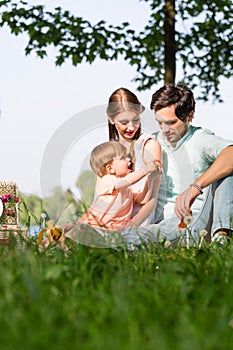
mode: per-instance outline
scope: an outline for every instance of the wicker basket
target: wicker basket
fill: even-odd
[[[27,238],[27,229],[22,229],[19,227],[18,212],[18,188],[16,183],[12,182],[0,182],[0,245],[4,245],[15,241],[17,246],[22,246],[22,242]]]

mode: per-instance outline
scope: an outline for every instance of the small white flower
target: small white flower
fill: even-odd
[[[201,237],[205,237],[208,233],[208,231],[204,229],[202,230],[201,230],[199,234],[200,236]]]
[[[178,232],[180,235],[183,234],[184,230],[185,230],[187,229],[178,227]]]
[[[164,245],[166,249],[167,248],[170,248],[172,244],[171,243],[169,240],[167,241],[166,241]]]
[[[189,213],[187,216],[186,214],[183,220],[183,221],[185,225],[189,225],[192,221],[192,217]]]
[[[133,243],[132,242],[130,248],[131,246],[131,250],[134,250],[132,251],[136,250],[136,245]]]
[[[41,213],[41,226],[44,227],[45,225],[45,220],[47,216],[46,213]]]

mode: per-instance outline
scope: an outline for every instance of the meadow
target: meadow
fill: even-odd
[[[165,248],[164,244],[128,251],[124,247],[99,249],[77,244],[71,241],[68,242],[69,250],[65,252],[52,245],[42,252],[39,252],[36,238],[31,237],[23,248],[17,248],[14,244],[0,245],[0,345],[2,350],[38,349],[125,350],[168,350],[172,349],[187,350],[230,350],[233,342],[233,243],[221,247],[218,243],[206,244],[199,248]]]

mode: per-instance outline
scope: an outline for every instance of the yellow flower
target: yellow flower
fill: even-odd
[[[38,244],[42,246],[44,245],[43,242],[43,238],[45,235],[48,239],[50,243],[55,242],[63,241],[65,237],[64,234],[64,228],[60,226],[54,226],[54,224],[52,220],[51,220],[47,222],[47,228],[42,229],[39,233],[38,236]]]

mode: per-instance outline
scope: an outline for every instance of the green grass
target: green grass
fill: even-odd
[[[31,239],[23,251],[11,246],[0,246],[0,342],[1,350],[63,349],[100,350],[175,350],[229,350],[233,345],[233,242],[224,248],[208,245],[201,249],[191,248],[164,249],[163,244],[148,250],[128,251],[124,249],[104,249],[92,248],[69,242],[70,250],[66,253],[58,249],[50,248],[40,254],[36,242]]]

